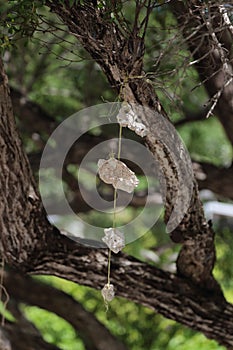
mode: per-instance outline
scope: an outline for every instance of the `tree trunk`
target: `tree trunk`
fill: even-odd
[[[100,289],[105,284],[107,251],[90,249],[70,240],[49,224],[44,211],[32,177],[28,161],[22,149],[13,118],[6,76],[0,61],[0,113],[1,177],[1,187],[0,191],[1,203],[0,229],[1,235],[1,253],[4,260],[12,267],[31,274],[51,274]],[[150,307],[165,316],[202,332],[207,336],[228,347],[233,346],[233,306],[226,302],[217,283],[211,275],[215,260],[214,232],[205,219],[195,179],[193,181],[193,195],[189,209],[176,231],[172,233],[172,238],[177,241],[182,241],[183,245],[177,263],[178,271],[177,275],[162,271],[123,254],[113,257],[112,268],[112,281],[117,287],[117,294]],[[48,6],[61,17],[64,22],[90,53],[94,59],[98,59],[102,68],[112,85],[116,87],[127,102],[149,107],[160,114],[164,119],[168,119],[151,85],[146,79],[142,71],[143,43],[140,41],[132,45],[132,38],[127,41],[111,21],[106,24],[91,5],[86,9],[80,6],[70,8],[67,1],[64,6],[57,2],[47,1]],[[149,130],[145,140],[149,148],[164,169],[168,189],[166,195],[166,211],[165,220],[168,221],[175,203],[174,199],[178,190],[179,180],[177,167],[168,150],[159,140],[156,131],[159,127],[148,113],[142,121]]]

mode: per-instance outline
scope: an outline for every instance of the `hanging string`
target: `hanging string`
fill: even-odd
[[[117,159],[120,160],[121,155],[121,151],[122,135],[122,127],[123,126],[119,125],[119,131],[118,142],[118,146]],[[114,199],[113,216],[113,228],[117,227],[116,226],[116,213],[117,197],[117,190],[115,187],[114,192]]]
[[[114,195],[113,210],[113,229],[117,228],[116,227],[116,216],[117,198],[117,190],[115,187],[114,191]],[[120,160],[121,154],[122,133],[122,127],[123,126],[119,125],[119,131],[118,142],[118,146],[117,159]],[[108,270],[107,281],[107,285],[110,286],[110,282],[111,264],[111,249],[108,249]]]
[[[101,239],[108,247],[108,255],[107,278],[107,284],[105,284],[101,291],[103,297],[107,313],[109,304],[113,299],[115,295],[114,286],[111,282],[111,251],[117,254],[119,252],[125,247],[125,238],[124,233],[117,229],[117,193],[118,189],[130,193],[132,193],[139,182],[134,172],[129,169],[125,163],[120,160],[121,156],[122,138],[122,128],[128,125],[128,119],[132,119],[132,115],[128,115],[129,111],[121,108],[117,116],[117,120],[119,124],[118,146],[117,157],[116,159],[114,156],[113,150],[108,160],[102,159],[98,159],[98,171],[101,180],[108,184],[112,184],[114,188],[113,213],[112,226],[104,229],[105,236]],[[141,128],[141,125],[133,120],[133,125],[135,128],[135,132],[138,133],[139,125]],[[140,128],[140,133],[142,133]]]

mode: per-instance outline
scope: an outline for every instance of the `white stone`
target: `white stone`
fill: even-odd
[[[128,179],[130,180],[124,180],[123,178],[119,178],[121,179],[118,179],[116,184],[116,188],[129,193],[133,192],[134,188],[135,188],[136,182],[132,181],[134,180]]]
[[[132,125],[134,122],[134,117],[133,113],[130,113],[130,111],[120,111],[118,115],[117,114],[117,119],[118,123],[123,127],[126,127]]]
[[[119,124],[123,127],[127,127],[132,130],[136,132],[135,133],[142,137],[144,137],[148,134],[147,129],[145,125],[138,121],[137,120],[137,115],[129,105],[124,105],[120,110],[117,116],[117,120]]]
[[[111,302],[114,298],[115,294],[114,290],[114,286],[111,284],[106,284],[101,291],[103,298],[105,302]]]
[[[119,189],[125,191],[129,193],[133,192],[134,188],[138,185],[139,181],[135,175],[135,173],[128,168],[124,163],[114,158],[110,158],[109,160],[99,159],[98,164],[97,162],[98,167],[98,171],[99,175],[102,180],[103,181],[108,184],[112,184],[115,189]]]
[[[108,229],[104,229],[105,236],[102,239],[103,242],[107,245],[109,249],[115,253],[117,253],[122,250],[125,246],[125,240],[124,233],[120,232],[118,229],[114,228],[106,228]]]
[[[147,130],[144,124],[136,122],[135,123],[135,133],[142,137],[145,137],[147,134]]]

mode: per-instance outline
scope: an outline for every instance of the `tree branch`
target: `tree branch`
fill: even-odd
[[[11,95],[13,104],[13,108],[15,112],[20,119],[21,127],[23,131],[27,130],[31,135],[35,132],[42,133],[51,133],[56,126],[55,120],[43,110],[43,108],[36,103],[26,99],[20,91],[11,89]],[[233,192],[231,184],[233,175],[232,166],[228,168],[220,168],[207,163],[199,163],[195,161],[193,163],[194,170],[198,183],[199,189],[209,189],[215,193],[220,195],[226,198],[233,199]],[[89,151],[99,143],[107,140],[107,136],[98,136],[85,134],[73,145],[66,158],[65,165],[74,164],[78,165]],[[75,212],[81,212],[88,211],[91,209],[83,199],[76,183],[75,188],[75,197],[71,204],[72,207]],[[187,123],[202,120],[206,117],[207,109],[203,109],[200,113],[191,115],[187,113],[187,117],[176,122],[175,125],[177,127]],[[28,155],[31,167],[35,174],[39,169],[40,161],[42,153],[38,152]],[[137,207],[144,205],[147,194],[138,196],[136,194],[131,205]],[[129,164],[131,169],[138,174],[141,174],[139,167],[135,168],[133,164]],[[66,179],[65,179],[69,185],[67,177]],[[55,214],[60,214],[56,212]]]
[[[233,344],[233,331],[232,327],[233,317],[233,306],[226,302],[220,290],[213,290],[211,285],[206,285],[204,289],[184,278],[141,262],[124,254],[113,255],[111,266],[111,280],[117,288],[117,295],[121,296],[148,306],[166,317],[173,319],[196,330],[203,332],[206,336],[216,340],[221,344],[228,346]],[[90,249],[79,244],[75,244],[65,236],[59,235],[56,231],[52,234],[50,233],[47,238],[47,251],[39,252],[33,261],[33,265],[28,269],[28,273],[37,274],[51,274],[99,289],[105,284],[106,280],[107,269],[106,262],[108,252],[104,249]]]
[[[25,350],[25,347],[32,348],[36,350],[44,349],[47,350],[60,350],[55,345],[45,342],[41,336],[37,328],[28,320],[24,316],[19,308],[17,303],[11,299],[8,305],[8,309],[12,314],[17,321],[12,322],[8,322],[0,327],[0,335],[4,332],[8,339],[8,344],[10,344],[10,350]],[[0,347],[2,349],[8,349],[8,345],[6,343],[5,347]]]
[[[96,12],[90,11],[84,7],[68,8],[56,4],[52,1],[47,1],[47,4],[53,12],[57,14],[68,27],[70,31],[76,36],[83,46],[89,53],[98,62],[109,81],[111,85],[117,88],[122,98],[131,105],[134,104],[148,107],[157,112],[166,120],[169,120],[152,86],[147,80],[142,71],[142,63],[144,52],[136,50],[133,56],[129,50],[129,45],[122,36],[115,22],[110,23],[101,19]],[[184,242],[177,263],[179,272],[185,276],[190,278],[196,282],[205,285],[207,280],[214,287],[212,272],[215,261],[214,234],[211,228],[206,221],[199,196],[196,182],[193,180],[193,194],[190,206],[182,222],[171,235],[172,239],[177,242]],[[180,189],[184,184],[179,183],[179,171],[175,162],[166,146],[160,142],[158,134],[156,134],[156,130],[163,128],[162,123],[159,124],[150,113],[143,113],[142,122],[148,130],[145,140],[148,147],[159,163],[166,181],[167,187],[165,206],[165,221],[167,224],[174,207],[178,217],[180,208],[176,207],[176,196]],[[95,29],[95,36],[92,35]],[[185,166],[185,160],[182,165]]]
[[[105,284],[107,252],[103,250],[94,250],[74,243],[49,225],[33,182],[28,162],[20,146],[20,142],[15,130],[6,77],[0,61],[0,141],[3,170],[0,174],[0,180],[3,185],[0,192],[2,202],[0,220],[1,250],[8,264],[28,273],[51,274],[62,277],[87,285],[100,288]],[[148,306],[167,317],[171,318],[203,333],[207,336],[227,346],[233,346],[233,306],[226,302],[217,283],[211,275],[215,260],[214,235],[211,227],[206,223],[195,180],[193,194],[190,207],[178,230],[184,242],[178,261],[178,276],[140,262],[130,257],[120,254],[112,261],[112,279],[116,286],[118,294]],[[128,103],[137,103],[143,106],[148,106],[167,118],[151,85],[143,78],[133,78],[142,74],[142,57],[135,56],[131,62],[125,51],[129,52],[117,27],[111,22],[104,23],[101,17],[96,18],[96,10],[82,8],[65,8],[66,4],[47,1],[53,11],[60,15],[72,31],[100,64],[113,86],[123,86],[122,93]],[[148,128],[146,142],[153,154],[159,159],[161,166],[164,166],[168,189],[166,197],[166,220],[168,220],[172,208],[175,204],[174,200],[178,187],[177,170],[173,160],[167,149],[157,139],[155,131],[160,128],[149,114],[142,121]]]
[[[183,118],[174,123],[175,128],[176,127],[183,126],[185,124],[192,122],[201,121],[205,120],[206,116],[208,112],[207,108],[202,110],[196,113],[191,113],[187,111],[185,113],[186,116]]]
[[[4,330],[0,326],[0,331],[4,331],[5,337],[10,340],[10,345],[7,344],[8,348],[4,347],[0,348],[2,349],[13,350],[23,350],[28,349],[39,350],[43,349],[44,350],[60,350],[59,348],[54,345],[48,343],[43,340],[43,339],[37,332],[35,333],[28,332],[28,328],[25,328],[25,323],[23,328],[19,327],[19,325],[20,324],[7,322],[5,328],[4,326]]]
[[[40,239],[43,243],[44,233],[39,239],[35,229],[39,220],[42,220],[44,227],[47,226],[41,201],[34,182],[28,160],[22,148],[21,142],[17,133],[11,103],[8,86],[8,80],[3,68],[2,60],[0,58],[0,136],[1,158],[1,167],[0,178],[1,188],[0,192],[1,196],[0,219],[0,251],[6,253],[6,261],[13,262],[17,260],[19,264],[28,260],[36,247],[40,244]],[[26,237],[28,232],[30,232],[30,236]]]
[[[83,341],[87,350],[104,350],[108,349],[119,350],[126,350],[126,348],[120,341],[113,337],[109,331],[89,312],[88,312],[76,301],[70,296],[50,286],[12,271],[7,271],[4,276],[4,284],[10,295],[10,298],[20,302],[40,307],[56,314],[64,319],[74,327]],[[14,287],[17,283],[17,288]]]
[[[221,196],[222,197],[228,198],[233,200],[233,189],[232,185],[233,173],[233,168],[232,164],[229,168],[220,168],[214,165],[207,163],[202,163],[204,162],[199,163],[193,162],[194,172],[198,181],[199,189],[208,189]]]
[[[233,146],[233,100],[232,59],[231,54],[233,35],[231,28],[224,18],[223,5],[211,1],[207,8],[205,3],[196,5],[196,0],[191,0],[186,3],[176,0],[172,0],[169,5],[177,19],[179,27],[195,60],[195,66],[204,85],[210,97],[210,103],[209,110],[213,113],[213,108],[224,128],[226,135]]]

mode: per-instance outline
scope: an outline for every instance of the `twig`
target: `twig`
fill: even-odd
[[[209,118],[209,116],[214,113],[212,113],[216,106],[220,97],[223,92],[224,88],[226,87],[232,82],[233,78],[233,77],[230,77],[230,78],[222,87],[211,99],[212,103],[213,102],[206,116],[206,118]]]
[[[227,27],[233,36],[233,26],[230,20],[226,9],[224,5],[220,5],[219,8],[221,15],[222,13],[223,19],[224,21],[227,26]],[[233,6],[232,7],[233,9]]]

